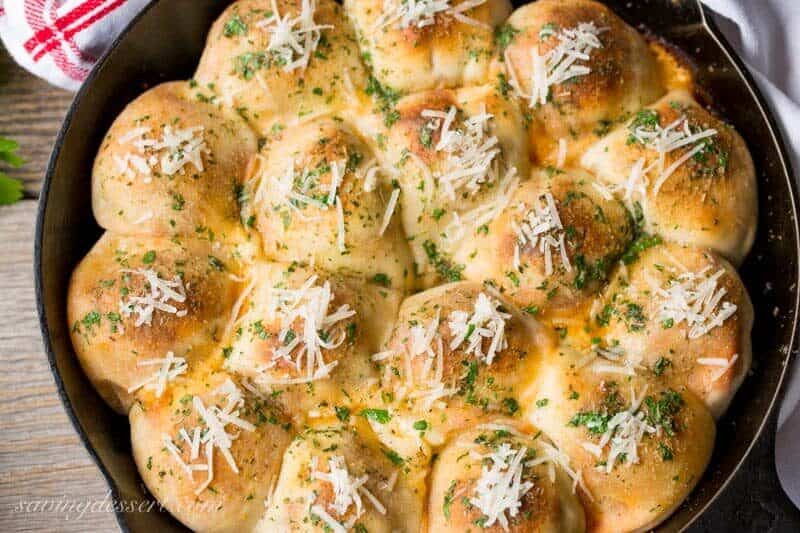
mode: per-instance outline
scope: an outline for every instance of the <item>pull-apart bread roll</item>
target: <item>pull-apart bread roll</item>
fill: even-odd
[[[420,284],[427,287],[437,282],[460,280],[464,265],[451,262],[451,255],[461,240],[469,240],[501,210],[520,181],[527,177],[529,165],[522,118],[517,107],[497,94],[490,85],[455,91],[441,90],[418,93],[402,99],[396,107],[400,118],[389,130],[387,151],[383,156],[390,173],[395,174],[402,190],[404,230],[412,249],[418,273],[422,276]]]
[[[349,405],[360,401],[378,380],[369,358],[388,337],[403,293],[386,287],[381,283],[286,263],[265,263],[252,270],[252,279],[239,300],[238,318],[229,326],[226,366],[231,370],[250,378],[256,387],[267,393],[274,393],[278,402],[293,410],[300,423],[307,417],[333,416],[334,405]]]
[[[740,264],[752,246],[755,236],[757,217],[757,195],[754,166],[749,152],[741,136],[729,126],[702,108],[684,91],[673,91],[652,106],[638,112],[632,119],[592,146],[582,157],[581,164],[596,175],[613,192],[642,211],[648,230],[676,242],[714,249],[735,264]]]
[[[248,162],[257,149],[255,136],[240,117],[231,111],[197,98],[198,90],[185,82],[170,82],[158,86],[146,92],[128,105],[115,121],[106,136],[95,160],[92,179],[92,198],[94,213],[99,225],[108,230],[128,234],[191,235],[199,228],[207,228],[219,236],[231,236],[239,225],[239,211],[236,201],[236,188],[244,176]]]
[[[586,509],[587,529],[594,532],[647,531],[664,519],[680,504],[698,482],[710,459],[714,444],[715,423],[703,402],[684,386],[670,383],[664,378],[652,375],[630,376],[612,372],[602,373],[586,364],[596,355],[565,346],[542,359],[542,367],[538,369],[536,386],[529,389],[528,420],[547,435],[570,460],[570,467],[578,476],[578,492]]]
[[[297,436],[284,455],[279,479],[269,499],[266,513],[256,529],[258,533],[293,532],[364,531],[379,533],[416,533],[420,531],[424,513],[425,477],[427,471],[409,465],[393,451],[380,444],[365,423],[352,414],[350,425],[321,425],[313,426]]]
[[[146,236],[122,236],[107,232],[73,272],[68,295],[68,316],[73,344],[81,364],[97,391],[116,411],[126,414],[135,396],[142,394],[162,394],[169,381],[181,375],[215,350],[242,284],[237,281],[241,268],[233,252],[204,240],[189,238],[179,240]]]
[[[195,531],[208,532],[239,532],[252,530],[264,512],[264,502],[278,477],[282,454],[291,441],[291,426],[269,400],[249,392],[235,377],[222,372],[203,374],[195,373],[183,383],[173,383],[163,396],[134,404],[130,412],[131,434],[134,458],[140,473],[147,487],[160,503],[185,525]]]
[[[600,302],[594,308],[593,322],[601,328],[599,337],[604,345],[597,348],[631,372],[635,370],[660,375],[671,381],[684,384],[705,403],[715,417],[722,415],[750,368],[751,358],[751,334],[754,311],[747,292],[734,268],[726,261],[711,251],[665,243],[642,252],[636,261],[616,271]]]
[[[658,65],[643,36],[626,24],[605,6],[592,0],[540,0],[517,9],[508,20],[500,34],[503,51],[498,65],[503,82],[526,104],[534,118],[531,139],[537,158],[544,164],[555,164],[560,144],[564,144],[569,157],[581,153],[580,147],[608,130],[609,125],[625,120],[627,116],[658,99],[664,92]]]
[[[565,460],[565,456],[539,431],[507,420],[499,419],[481,424],[456,436],[439,454],[432,468],[428,509],[430,531],[443,532],[458,532],[471,531],[477,525],[480,531],[524,533],[580,533],[585,531],[584,510],[575,489],[579,480]]]
[[[477,281],[489,281],[505,293],[516,305],[538,316],[572,315],[601,289],[612,266],[628,247],[634,232],[633,220],[623,204],[593,187],[593,178],[582,170],[572,169],[567,171],[534,171],[532,179],[518,188],[503,211],[472,239],[464,241],[455,256],[455,262],[466,265],[464,272],[466,278]]]
[[[471,426],[487,417],[500,415],[519,416],[521,409],[516,397],[532,377],[529,371],[539,353],[553,345],[548,331],[503,300],[476,283],[461,282],[439,286],[417,294],[405,300],[401,306],[395,328],[385,349],[373,356],[380,369],[382,390],[391,391],[393,423],[384,429],[375,424],[377,432],[397,426],[402,434],[415,433],[411,427],[422,419],[425,423],[424,440],[434,446],[440,445],[450,432]]]
[[[218,95],[218,99],[244,116],[262,135],[293,126],[307,119],[341,110],[350,105],[356,104],[366,85],[366,78],[353,31],[342,12],[343,8],[333,0],[240,0],[231,4],[215,23],[209,34],[205,50],[196,73],[198,83]]]
[[[511,7],[509,0],[443,0],[434,2],[411,0],[345,0],[345,11],[355,25],[362,50],[378,81],[396,91],[411,92],[437,88],[448,88],[479,84],[485,82],[492,52],[494,31],[510,13]]]
[[[267,144],[251,166],[245,189],[248,200],[244,211],[245,217],[260,233],[265,254],[270,260],[310,262],[330,271],[345,270],[371,278],[377,275],[390,278],[394,286],[401,288],[412,283],[413,275],[409,252],[400,224],[400,190],[387,179],[369,148],[359,136],[346,125],[330,118],[305,124],[284,132],[280,139]]]

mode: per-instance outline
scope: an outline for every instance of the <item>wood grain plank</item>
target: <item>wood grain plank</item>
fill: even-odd
[[[61,405],[40,338],[33,285],[32,249],[36,201],[26,200],[16,205],[0,209],[0,231],[4,244],[0,260],[0,339],[0,438],[0,531],[62,531],[67,532],[114,531],[118,529],[113,514],[101,503],[106,501],[108,489],[101,475],[79,440]]]
[[[21,144],[20,154],[27,162],[21,169],[10,169],[0,166],[0,170],[7,171],[11,175],[24,181],[27,197],[35,198],[39,190],[49,157],[52,145],[73,95],[69,92],[56,88],[16,66],[4,48],[0,47],[0,101],[2,105],[0,116],[0,135],[17,141]]]

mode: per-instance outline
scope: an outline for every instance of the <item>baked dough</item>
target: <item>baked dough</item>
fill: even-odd
[[[673,91],[595,144],[582,156],[581,164],[593,173],[609,187],[619,189],[618,193],[639,204],[648,230],[678,243],[713,249],[738,266],[754,244],[757,216],[757,195],[754,166],[749,152],[741,136],[732,128],[699,106],[686,91]],[[634,129],[649,131],[655,130],[655,118],[660,128],[689,129],[695,136],[715,132],[703,142],[665,152],[662,165],[658,150],[632,137]],[[627,184],[632,182],[633,191],[629,194]],[[682,160],[686,161],[672,170],[672,166]]]
[[[693,99],[691,74],[667,48],[649,41],[602,5],[590,0],[541,0],[512,11],[507,0],[344,0],[237,0],[214,23],[194,79],[154,86],[122,110],[101,144],[92,173],[92,204],[103,235],[73,272],[66,304],[74,350],[92,385],[114,410],[129,417],[134,459],[146,487],[175,518],[195,531],[353,531],[632,532],[653,529],[684,501],[710,463],[717,423],[750,369],[753,307],[735,268],[752,248],[757,216],[755,169],[741,136]]]
[[[597,532],[644,531],[651,529],[669,515],[693,489],[710,460],[716,430],[713,418],[701,400],[685,387],[651,375],[633,377],[598,374],[584,364],[587,354],[576,346],[563,346],[543,360],[537,376],[537,383],[528,390],[528,420],[550,438],[570,459],[570,466],[581,473],[582,487],[579,491],[586,513],[588,530]]]
[[[94,163],[92,178],[92,204],[95,217],[101,227],[118,233],[150,235],[193,235],[200,226],[220,236],[232,236],[240,227],[236,196],[231,194],[237,187],[249,160],[256,151],[256,138],[241,118],[230,110],[199,100],[200,89],[185,82],[169,82],[155,87],[134,100],[117,118],[106,135]]]
[[[360,46],[379,82],[395,90],[409,92],[438,88],[448,88],[478,84],[485,80],[493,48],[493,32],[512,11],[509,0],[460,0],[444,2],[432,2],[430,6],[420,6],[425,2],[405,2],[401,0],[345,0],[345,11],[356,27]],[[422,16],[413,17],[415,12],[427,12]]]
[[[492,85],[463,89],[420,92],[401,99],[397,105],[398,120],[389,130],[384,166],[395,174],[403,193],[403,227],[412,249],[420,286],[427,287],[436,282],[461,280],[464,265],[452,261],[452,255],[462,240],[471,240],[478,228],[488,223],[502,207],[519,182],[526,179],[529,167],[528,151],[524,141],[524,122],[517,106],[496,93]]]
[[[151,379],[166,362],[167,357],[181,359],[189,367],[210,357],[219,358],[221,354],[216,352],[219,336],[243,285],[233,279],[243,270],[233,250],[217,249],[208,241],[195,238],[177,239],[148,236],[127,236],[108,232],[103,235],[73,273],[69,287],[67,315],[74,347],[85,372],[98,392],[119,413],[126,415],[135,397],[145,393],[153,394],[159,384]],[[182,365],[177,360],[169,364],[170,371]]]
[[[585,532],[584,508],[573,489],[573,482],[561,463],[559,450],[538,431],[504,419],[487,422],[458,435],[439,455],[432,469],[431,488],[428,503],[431,531],[465,532],[478,522],[483,530],[519,532]],[[482,473],[493,470],[503,473],[519,471],[520,503],[509,519],[502,513],[495,516],[489,486],[481,484]]]
[[[574,315],[604,284],[611,269],[630,244],[635,231],[633,218],[620,201],[606,197],[593,187],[594,177],[579,169],[551,169],[546,171],[534,170],[533,178],[518,188],[503,211],[472,239],[464,241],[455,255],[455,262],[466,265],[464,272],[466,278],[477,281],[489,280],[506,294],[520,307],[538,316],[544,311],[552,315]],[[543,224],[548,225],[548,232],[541,232]]]
[[[210,95],[241,115],[262,135],[285,130],[312,118],[343,110],[360,101],[367,84],[366,71],[360,60],[354,33],[343,15],[343,8],[333,0],[240,0],[231,4],[212,27],[195,76],[198,84],[207,89]],[[287,37],[287,27],[296,31]]]
[[[347,524],[358,531],[358,525],[371,532],[415,532],[420,530],[424,515],[425,481],[426,470],[413,466],[377,440],[367,424],[353,416],[350,424],[317,424],[304,431],[285,452],[280,476],[265,514],[255,531],[265,533],[275,531],[298,532],[318,531],[334,521]]]
[[[260,234],[265,255],[275,261],[311,262],[330,271],[344,270],[367,277],[385,275],[399,288],[413,285],[413,272],[410,255],[399,222],[401,211],[399,193],[386,176],[369,146],[349,127],[331,118],[304,124],[287,131],[280,138],[267,144],[250,165],[244,190],[247,198],[243,216]]]
[[[643,37],[605,6],[593,0],[539,0],[516,9],[505,24],[506,48],[500,54],[496,68],[506,84],[524,100],[534,122],[531,132],[531,142],[538,160],[544,165],[553,165],[557,162],[558,142],[563,139],[568,145],[568,157],[579,155],[586,144],[607,132],[609,128],[664,94],[664,83],[654,56]],[[541,70],[534,58],[538,56],[546,56],[560,45],[564,31],[580,33],[578,51],[587,60],[579,59],[573,63],[559,54],[542,61]],[[587,67],[590,72],[572,71],[576,67]],[[539,76],[539,71],[545,71],[550,75],[543,80]]]
[[[752,356],[750,332],[753,324],[753,307],[745,288],[736,271],[727,261],[711,251],[671,244],[662,244],[643,252],[636,261],[617,271],[591,318],[602,327],[603,343],[621,355],[623,363],[639,364],[675,382],[684,384],[705,402],[715,418],[722,415],[750,369]],[[680,300],[687,298],[695,311],[690,314],[682,314]]]
[[[266,399],[248,392],[236,378],[223,372],[194,372],[190,377],[174,386],[162,398],[134,403],[130,411],[131,436],[134,459],[147,487],[163,506],[188,527],[197,531],[228,532],[252,530],[264,511],[264,501],[277,478],[282,454],[291,441],[292,427],[282,413]]]
[[[285,263],[267,263],[253,269],[250,289],[245,296],[238,316],[230,328],[230,347],[225,364],[228,369],[247,377],[267,395],[279,391],[275,399],[297,417],[298,424],[304,423],[306,417],[334,416],[334,405],[359,406],[368,398],[378,377],[370,358],[387,338],[393,324],[387,317],[396,316],[403,293],[359,277],[331,274],[322,269],[315,270]],[[302,351],[310,342],[303,342],[310,333],[319,348]]]
[[[516,398],[531,376],[527,370],[534,363],[539,354],[551,348],[553,341],[551,333],[529,317],[513,307],[494,291],[486,290],[478,283],[459,282],[444,285],[413,295],[404,301],[399,311],[396,325],[385,349],[376,356],[382,376],[381,389],[390,391],[398,410],[399,430],[404,434],[418,419],[427,418],[431,426],[425,433],[425,441],[437,446],[446,440],[451,432],[470,427],[481,420],[504,413],[511,416],[519,414],[520,408]]]

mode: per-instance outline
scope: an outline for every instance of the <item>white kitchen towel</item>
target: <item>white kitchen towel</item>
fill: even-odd
[[[127,24],[151,0],[0,0],[0,37],[8,50],[20,65],[53,84],[71,90],[77,90],[97,59]],[[800,56],[800,0],[703,0],[716,12],[713,16],[723,32],[747,63],[780,121],[793,156],[793,167],[800,170]],[[790,373],[785,396],[780,410],[776,443],[776,466],[781,483],[793,502],[800,508],[800,369],[796,363]]]
[[[151,0],[0,0],[0,39],[17,63],[36,75],[59,87],[74,91],[78,89],[97,60],[129,22]]]
[[[714,17],[723,32],[749,66],[771,106],[785,133],[784,137],[792,154],[794,171],[800,170],[800,76],[800,57],[797,53],[800,47],[800,0],[703,0],[719,14]],[[784,397],[779,413],[775,449],[776,468],[781,485],[795,505],[800,507],[800,369],[796,362],[790,369]]]

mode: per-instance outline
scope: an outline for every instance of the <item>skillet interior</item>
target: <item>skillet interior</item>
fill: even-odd
[[[108,481],[114,498],[126,503],[116,514],[122,530],[178,531],[184,529],[155,503],[140,481],[131,454],[127,419],[114,414],[94,391],[82,371],[72,350],[66,318],[66,294],[70,273],[102,233],[92,216],[90,186],[92,161],[108,127],[124,106],[147,88],[164,81],[190,77],[203,48],[208,27],[229,2],[214,0],[156,0],[140,15],[103,58],[73,102],[55,145],[41,194],[35,244],[35,273],[38,307],[46,352],[65,407],[83,441]],[[710,466],[690,498],[656,531],[678,531],[690,525],[725,487],[757,438],[777,396],[791,350],[797,314],[798,249],[795,190],[784,147],[767,107],[739,62],[711,22],[706,23],[695,0],[603,0],[629,23],[648,33],[659,36],[686,54],[695,71],[701,96],[742,134],[751,151],[759,178],[759,225],[755,245],[740,272],[755,306],[753,369],[719,426],[717,443]]]

